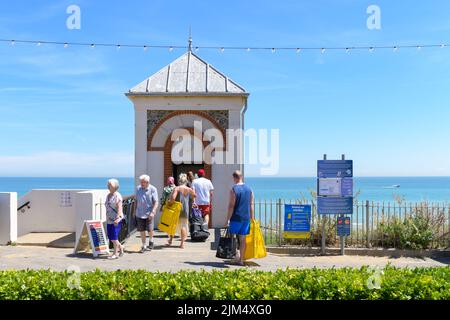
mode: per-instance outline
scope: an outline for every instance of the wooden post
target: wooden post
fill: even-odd
[[[370,238],[370,231],[369,233],[370,225],[370,216],[369,212],[370,208],[370,205],[368,200],[366,200],[366,235],[367,247],[369,248],[371,247]]]
[[[283,235],[282,217],[282,200],[280,199],[278,199],[278,242],[279,246],[282,246],[283,239]]]

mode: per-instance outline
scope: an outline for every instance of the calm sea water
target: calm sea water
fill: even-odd
[[[426,200],[431,201],[450,201],[450,177],[361,177],[355,179],[355,192],[359,191],[358,200],[385,201],[393,201],[396,195],[403,197],[407,201],[413,202]],[[101,189],[105,188],[107,178],[26,178],[0,177],[0,192],[17,192],[19,196],[23,195],[32,189]],[[247,178],[246,181],[254,190],[256,198],[261,199],[290,199],[306,197],[310,198],[310,190],[315,190],[316,186],[316,178]],[[119,178],[121,186],[120,190],[123,195],[130,195],[133,191],[133,178]],[[395,185],[401,186],[396,189]]]

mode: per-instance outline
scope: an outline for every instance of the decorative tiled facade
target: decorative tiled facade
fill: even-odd
[[[147,136],[149,137],[154,128],[158,126],[163,119],[167,119],[172,114],[178,113],[176,111],[164,110],[147,110]],[[204,110],[198,112],[206,114],[212,118],[220,125],[221,129],[225,132],[229,127],[229,112],[226,110]]]

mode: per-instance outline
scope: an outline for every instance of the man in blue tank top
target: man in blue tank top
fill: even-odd
[[[235,183],[230,192],[230,197],[228,209],[228,222],[230,234],[237,235],[239,242],[240,257],[235,259],[240,265],[244,265],[244,260],[243,260],[245,251],[246,243],[245,237],[250,233],[250,223],[251,219],[254,219],[254,198],[253,191],[243,181],[243,177],[241,171],[235,171],[233,174],[233,179]]]

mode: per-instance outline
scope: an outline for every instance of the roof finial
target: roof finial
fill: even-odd
[[[192,50],[192,39],[191,26],[189,26],[189,32],[188,47],[188,51],[191,52]]]

